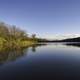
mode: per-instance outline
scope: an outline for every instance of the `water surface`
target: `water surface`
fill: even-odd
[[[46,78],[50,80],[52,79],[53,80],[53,79],[58,80],[70,80],[68,79],[78,80],[80,76],[80,46],[70,44],[66,45],[61,43],[49,43],[46,45],[36,45],[29,47],[25,48],[25,49],[9,51],[8,49],[8,51],[4,51],[0,52],[0,78],[1,80],[5,79],[16,80],[20,79],[24,80],[25,77],[26,79],[27,80],[35,79],[40,80],[38,79],[42,80],[45,80]]]

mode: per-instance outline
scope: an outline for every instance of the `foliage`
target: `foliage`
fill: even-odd
[[[24,31],[20,29],[13,25],[13,26],[5,24],[6,23],[0,23],[0,45],[1,47],[5,46],[11,48],[9,47],[15,48],[22,47],[33,44],[33,42],[34,44],[36,40],[35,37],[37,35],[33,34],[32,37],[33,38],[29,38],[27,33]]]

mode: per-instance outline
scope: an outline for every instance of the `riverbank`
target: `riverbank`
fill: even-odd
[[[13,25],[8,25],[4,23],[0,23],[0,49],[8,48],[11,49],[16,49],[29,46],[37,43],[38,41],[36,39],[36,35],[35,34],[29,35],[28,34],[28,33],[23,30],[22,30],[19,28]]]
[[[5,48],[13,49],[17,49],[30,46],[38,43],[36,42],[38,41],[33,40],[35,41],[29,40],[19,40],[21,39],[13,40],[15,39],[11,40],[8,41],[3,38],[0,38],[0,48],[1,50]]]

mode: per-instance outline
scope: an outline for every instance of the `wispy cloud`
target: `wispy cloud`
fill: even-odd
[[[50,39],[54,39],[54,40],[58,39],[58,40],[62,39],[71,38],[80,37],[80,34],[65,34],[61,35],[44,35],[45,38]]]

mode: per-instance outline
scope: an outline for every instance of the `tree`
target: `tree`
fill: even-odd
[[[35,39],[36,38],[36,34],[32,34],[32,39]]]
[[[28,37],[28,36],[25,31],[21,30],[15,26],[13,26],[9,29],[10,33],[10,35],[13,39],[17,40],[15,39],[23,39],[27,37]]]
[[[0,23],[0,37],[5,37],[3,38],[8,39],[9,32],[8,29],[7,25],[4,23]]]

